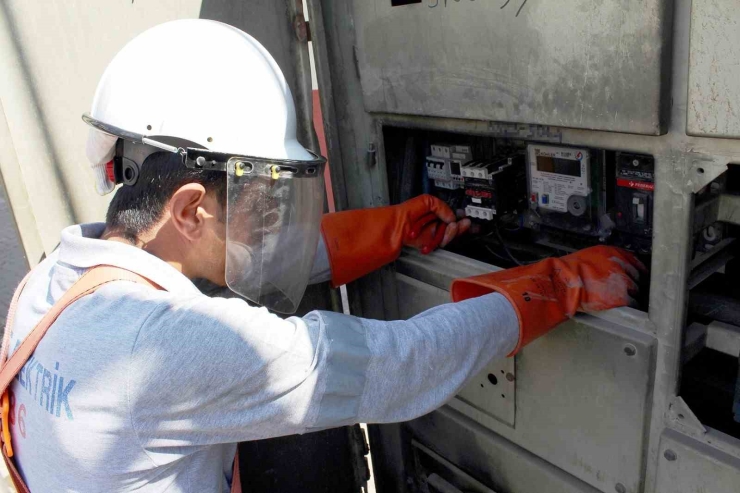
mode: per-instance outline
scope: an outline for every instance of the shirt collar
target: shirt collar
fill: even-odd
[[[199,294],[200,292],[190,280],[176,269],[157,257],[137,247],[118,242],[100,239],[105,229],[105,223],[89,223],[66,227],[62,232],[58,261],[80,268],[89,268],[99,265],[110,265],[129,270],[145,277],[159,285],[169,292],[175,294]]]

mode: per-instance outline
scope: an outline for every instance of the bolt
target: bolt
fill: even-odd
[[[675,461],[677,458],[677,456],[675,452],[669,449],[667,449],[664,453],[664,457],[669,461]]]
[[[635,355],[637,351],[635,346],[631,344],[628,344],[624,346],[624,352],[626,355],[631,357]]]
[[[510,382],[513,382],[515,380],[515,376],[511,373],[509,371],[506,375],[506,379]]]
[[[626,488],[622,483],[618,483],[615,485],[615,489],[617,493],[626,493]]]

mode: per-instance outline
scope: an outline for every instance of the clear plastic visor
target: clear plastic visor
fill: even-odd
[[[289,314],[295,312],[307,287],[319,238],[324,199],[323,161],[295,162],[234,158],[227,163],[227,234],[226,283],[230,289],[252,301],[277,312]]]

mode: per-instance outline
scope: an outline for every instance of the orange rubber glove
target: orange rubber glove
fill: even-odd
[[[511,302],[519,318],[520,332],[518,345],[509,356],[516,354],[521,348],[573,316],[578,311],[599,311],[629,305],[634,301],[629,294],[636,293],[639,270],[646,270],[641,262],[629,252],[610,246],[596,246],[559,258],[549,258],[534,264],[468,278],[454,280],[450,289],[452,300],[456,302],[494,292],[502,294]]]
[[[332,275],[332,284],[336,287],[357,279],[397,259],[403,246],[410,246],[422,249],[425,253],[438,246],[444,246],[457,236],[465,232],[471,224],[467,218],[457,223],[455,214],[446,203],[430,195],[421,195],[398,205],[325,214],[322,219],[321,228],[328,253]],[[426,225],[418,232],[420,222]],[[443,238],[440,228],[444,228]]]

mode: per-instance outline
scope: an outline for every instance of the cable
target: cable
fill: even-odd
[[[507,258],[500,255],[493,250],[490,246],[486,245],[484,245],[484,248],[495,257],[501,260],[509,262],[511,260]]]
[[[519,266],[526,265],[528,263],[523,263],[518,260],[511,252],[501,236],[497,222],[494,222],[494,231],[498,239],[507,255],[512,262]]]

